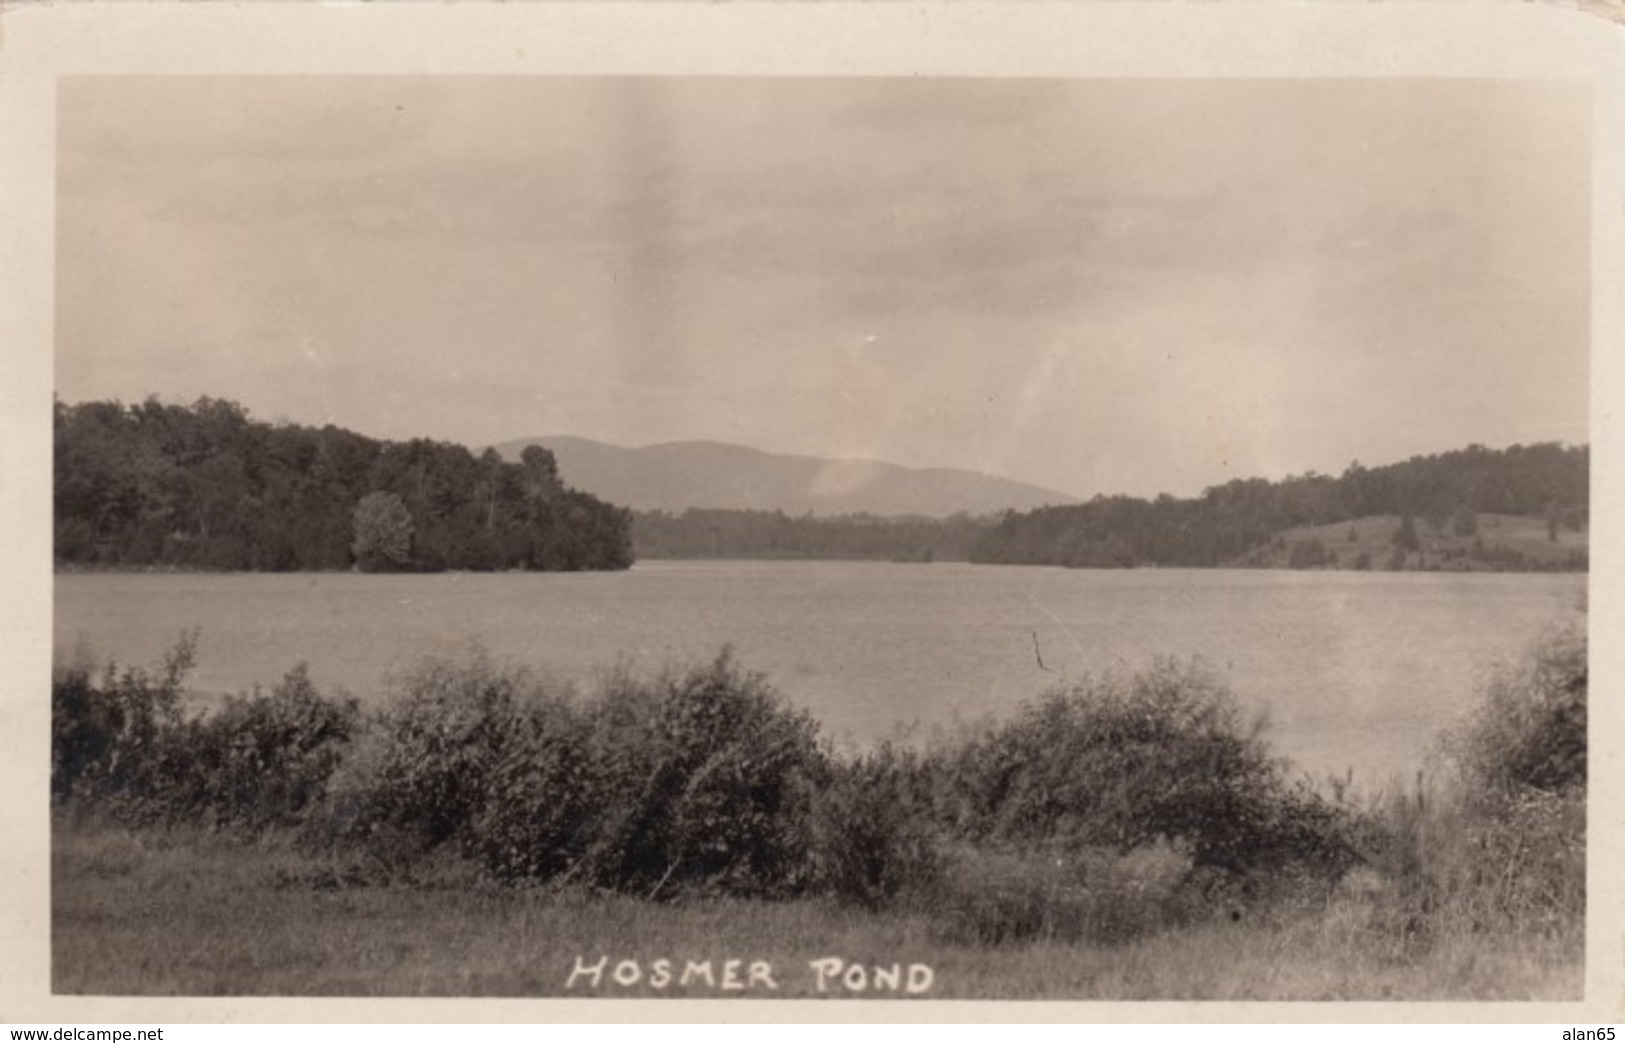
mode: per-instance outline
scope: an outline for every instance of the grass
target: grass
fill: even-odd
[[[1363,552],[1372,571],[1388,570],[1394,549],[1392,539],[1402,520],[1399,515],[1373,515],[1319,526],[1302,526],[1278,532],[1276,543],[1248,556],[1259,563],[1283,568],[1287,563],[1291,546],[1298,541],[1315,539],[1338,557],[1338,568],[1349,569]],[[1575,531],[1560,526],[1556,543],[1549,538],[1547,522],[1539,517],[1486,513],[1477,515],[1477,540],[1486,551],[1520,554],[1536,567],[1567,567],[1572,555],[1588,556],[1590,530]],[[1471,560],[1476,536],[1457,536],[1448,522],[1442,531],[1435,531],[1419,517],[1413,521],[1422,552],[1408,555],[1406,569],[1423,567],[1477,569],[1500,568]]]
[[[57,993],[138,995],[818,997],[810,961],[831,956],[871,966],[926,964],[933,970],[929,998],[1116,1000],[1161,999],[1248,1000],[1565,1000],[1581,996],[1584,954],[1578,930],[1560,935],[1451,931],[1407,939],[1371,927],[1378,896],[1347,889],[1328,898],[1244,915],[1238,922],[1223,914],[1117,945],[1036,940],[991,945],[954,941],[930,910],[867,912],[815,898],[778,902],[724,899],[661,903],[575,891],[497,886],[448,862],[409,881],[364,884],[347,863],[303,855],[281,840],[245,842],[189,829],[132,831],[62,821],[53,841],[53,988]],[[661,959],[710,961],[720,982],[726,960],[769,962],[777,989],[724,991],[699,984],[652,989],[646,978]],[[611,958],[600,986],[565,988],[578,956],[590,963]],[[646,979],[630,989],[611,984],[608,972],[621,960],[638,960]],[[822,996],[849,996],[835,983]]]

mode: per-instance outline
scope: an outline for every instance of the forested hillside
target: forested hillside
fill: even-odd
[[[1450,547],[1452,565],[1486,569],[1585,568],[1585,554],[1570,547],[1557,553],[1535,553],[1495,545],[1495,534],[1480,532],[1479,514],[1539,518],[1554,549],[1563,546],[1564,534],[1581,533],[1589,524],[1589,448],[1546,443],[1493,450],[1478,446],[1374,468],[1353,464],[1339,477],[1311,473],[1274,482],[1260,478],[1233,481],[1186,500],[1164,495],[1152,501],[1124,496],[1098,497],[1088,503],[1009,514],[972,547],[970,559],[987,563],[1057,564],[1077,567],[1202,566],[1281,564],[1314,568],[1330,563],[1326,542],[1311,533],[1317,527],[1393,515],[1387,555],[1374,561],[1370,552],[1343,565],[1398,568],[1439,567],[1442,555],[1427,556],[1425,542],[1430,534],[1460,542]],[[1290,530],[1305,530],[1300,546],[1287,541]]]
[[[620,569],[631,564],[630,512],[565,485],[550,452],[534,447],[517,463],[504,462],[492,449],[476,456],[463,446],[421,439],[398,442],[378,440],[330,425],[319,428],[253,421],[237,403],[205,398],[186,408],[149,399],[135,406],[116,402],[56,403],[54,422],[55,557],[59,564],[107,567],[151,566],[280,571],[360,568],[371,571]]]

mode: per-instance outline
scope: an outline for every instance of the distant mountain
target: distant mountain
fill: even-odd
[[[569,484],[607,500],[637,509],[679,512],[689,508],[722,508],[822,515],[865,513],[886,516],[946,517],[961,512],[976,514],[1075,503],[1076,497],[1016,481],[959,469],[916,469],[872,460],[839,460],[769,453],[737,445],[705,441],[681,441],[630,449],[569,435],[512,440],[494,447],[506,460],[516,460],[527,445],[540,444],[555,454],[562,476]]]

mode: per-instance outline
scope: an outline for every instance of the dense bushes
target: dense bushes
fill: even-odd
[[[170,799],[176,776],[175,740],[182,721],[180,703],[184,679],[194,663],[196,635],[185,635],[168,654],[156,677],[141,669],[106,665],[100,685],[93,678],[95,668],[87,662],[59,664],[52,673],[52,792],[54,801],[81,800],[122,816],[143,817],[157,813],[153,803]]]
[[[412,858],[449,841],[501,880],[568,878],[586,884],[654,897],[698,891],[763,896],[799,894],[810,885],[811,805],[829,770],[810,718],[787,707],[758,675],[742,672],[726,652],[703,667],[641,680],[622,673],[608,678],[595,699],[582,700],[569,690],[481,658],[468,663],[430,661],[397,681],[396,698],[381,711],[336,788],[334,803],[340,832],[353,839],[381,844],[387,858]]]
[[[1579,627],[1551,632],[1536,648],[1527,666],[1506,666],[1490,681],[1482,708],[1450,744],[1469,789],[1467,841],[1481,852],[1474,871],[1481,908],[1474,912],[1478,921],[1537,922],[1553,932],[1583,920],[1585,904],[1588,664],[1586,635]]]
[[[702,893],[779,897],[805,893],[815,885],[813,809],[833,771],[810,716],[788,708],[760,676],[741,670],[727,652],[701,667],[642,680],[623,673],[608,678],[594,699],[482,657],[464,661],[429,659],[393,679],[381,709],[362,718],[353,701],[322,697],[300,666],[272,690],[229,699],[211,712],[186,712],[181,695],[195,643],[187,637],[156,673],[108,666],[99,682],[84,666],[62,667],[53,681],[53,793],[59,805],[102,812],[128,824],[191,822],[245,832],[297,825],[307,841],[367,855],[390,868],[408,867],[433,852],[450,849],[506,881],[562,879],[650,897]]]
[[[1576,627],[1551,631],[1537,646],[1526,663],[1505,665],[1487,680],[1480,704],[1463,727],[1452,733],[1445,742],[1470,792],[1479,800],[1515,798],[1532,793],[1560,794],[1586,787],[1587,739],[1587,644],[1584,632]]]
[[[1377,881],[1371,925],[1408,945],[1430,945],[1440,934],[1512,931],[1564,939],[1578,947],[1585,914],[1587,642],[1582,628],[1555,629],[1537,642],[1522,662],[1504,664],[1486,677],[1477,707],[1440,742],[1447,772],[1427,785],[1420,774],[1413,790],[1396,785],[1370,798],[1357,817],[1358,850]]]
[[[1425,870],[1433,870],[1462,921],[1483,928],[1517,924],[1558,933],[1584,921],[1586,838],[1588,653],[1585,631],[1578,625],[1552,630],[1536,644],[1524,662],[1503,665],[1487,680],[1481,702],[1462,727],[1446,736],[1444,748],[1458,772],[1455,814],[1460,827],[1421,854]]]
[[[931,766],[915,749],[886,742],[874,750],[833,763],[828,786],[819,795],[814,823],[817,837],[814,847],[817,877],[826,890],[856,904],[871,908],[883,907],[906,893],[915,898],[931,895],[943,880],[943,861],[936,844],[938,831],[932,819]]]
[[[593,747],[600,801],[610,810],[597,860],[598,875],[613,888],[656,894],[664,886],[695,887],[737,894],[778,896],[804,892],[811,883],[812,811],[815,794],[825,787],[830,767],[811,717],[786,706],[760,675],[742,671],[726,651],[708,665],[643,684],[623,675],[612,681],[595,714]]]
[[[325,698],[312,684],[305,666],[300,663],[267,693],[256,690],[248,696],[230,698],[213,714],[189,721],[178,737],[172,761],[186,765],[190,791],[183,791],[183,807],[206,809],[216,822],[254,827],[295,825],[307,810],[323,799],[329,779],[344,755],[360,716],[355,701]]]
[[[270,691],[228,700],[211,713],[184,713],[180,689],[194,649],[189,639],[178,647],[157,677],[109,669],[99,687],[84,669],[62,671],[55,686],[59,801],[108,809],[126,821],[195,821],[239,832],[294,825],[305,840],[407,874],[443,855],[468,861],[496,880],[565,883],[661,899],[698,894],[774,897],[821,893],[873,909],[901,904],[939,911],[952,932],[986,940],[1083,930],[1123,936],[1171,899],[1166,867],[1178,865],[1180,881],[1327,857],[1337,823],[1310,815],[1318,806],[1288,786],[1255,729],[1244,725],[1230,695],[1197,668],[1165,663],[1132,678],[1086,681],[1051,694],[1004,724],[932,750],[892,743],[840,757],[819,743],[815,723],[724,653],[708,664],[647,678],[610,673],[590,695],[482,656],[456,661],[429,658],[388,680],[386,697],[368,714],[318,693],[301,667]],[[1153,896],[1140,876],[1149,850],[1162,873]]]
[[[201,821],[251,829],[295,824],[324,796],[327,782],[346,751],[359,714],[353,701],[324,698],[315,688],[301,664],[269,691],[229,699],[210,715],[187,715],[182,702],[184,680],[194,663],[196,636],[188,634],[170,651],[156,676],[138,668],[106,666],[100,685],[85,664],[59,667],[53,680],[52,705],[53,746],[52,791],[57,802],[91,806],[134,825],[162,821]]]
[[[588,692],[486,658],[427,660],[394,677],[372,713],[320,694],[300,667],[272,689],[229,700],[208,713],[188,712],[181,691],[195,645],[184,639],[156,672],[60,668],[53,682],[53,794],[61,806],[105,813],[133,825],[186,821],[249,835],[277,827],[341,856],[409,877],[449,859],[500,882],[582,887],[666,901],[704,894],[774,898],[821,894],[868,908],[914,909],[949,939],[984,945],[1036,938],[1114,941],[1243,906],[1266,908],[1335,900],[1338,882],[1355,866],[1375,885],[1369,928],[1409,945],[1446,923],[1479,930],[1571,931],[1583,920],[1586,655],[1583,634],[1562,633],[1545,642],[1528,666],[1507,667],[1488,680],[1482,707],[1446,744],[1460,776],[1440,792],[1391,792],[1362,806],[1340,787],[1329,798],[1290,777],[1228,691],[1199,665],[1163,661],[1138,674],[1086,678],[1052,691],[1007,719],[928,746],[894,742],[840,756],[818,741],[816,724],[725,652],[707,664],[648,677],[612,672]]]
[[[1189,851],[1194,865],[1238,872],[1308,861],[1337,872],[1352,856],[1337,834],[1336,811],[1305,788],[1288,785],[1284,767],[1271,756],[1258,723],[1246,723],[1233,696],[1199,665],[1162,661],[1140,674],[1087,679],[1050,693],[1009,722],[940,755],[937,769],[945,776],[946,822],[961,837],[1066,851],[1103,847],[1125,852],[1164,841]]]
[[[477,827],[483,823],[490,795],[517,745],[537,755],[547,752],[546,742],[532,731],[551,705],[558,708],[548,723],[555,729],[569,721],[568,701],[553,699],[521,673],[501,669],[482,657],[465,662],[429,658],[389,681],[390,697],[371,715],[350,759],[334,783],[330,807],[324,808],[319,828],[329,837],[358,841],[389,863],[408,862],[441,845],[454,843],[472,855],[481,847]],[[493,850],[488,854],[509,876],[523,856],[517,852],[501,860]],[[545,773],[551,766],[538,755],[532,771]]]

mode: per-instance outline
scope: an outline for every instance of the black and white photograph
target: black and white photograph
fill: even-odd
[[[35,781],[50,997],[314,998],[1328,1003],[1603,1003],[1592,963],[1621,942],[1587,927],[1608,894],[1587,851],[1619,825],[1587,804],[1606,745],[1590,708],[1592,585],[1599,293],[1599,91],[1585,76],[1137,70],[771,66],[741,61],[600,68],[528,58],[471,69],[71,68],[51,81],[49,339],[26,419],[40,433],[44,602],[31,645]]]

